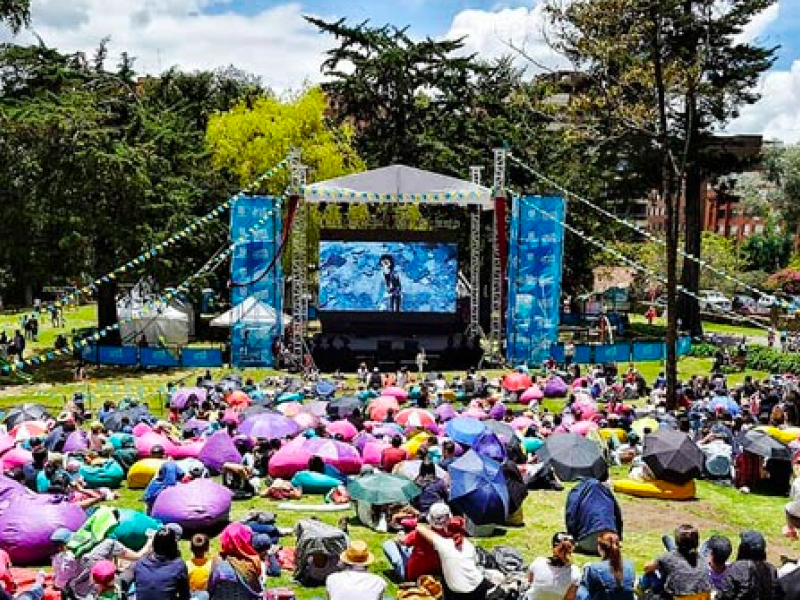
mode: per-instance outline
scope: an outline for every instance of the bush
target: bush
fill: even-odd
[[[693,343],[692,347],[688,355],[688,356],[692,357],[701,358],[710,358],[714,356],[717,350],[717,346],[713,344],[704,342],[702,343]]]
[[[779,374],[790,373],[796,375],[800,375],[800,354],[796,353],[785,353],[776,349],[763,346],[748,346],[747,366],[752,369],[769,372],[771,374]]]

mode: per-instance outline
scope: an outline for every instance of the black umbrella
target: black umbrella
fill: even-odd
[[[4,420],[4,423],[9,430],[21,423],[28,421],[38,421],[47,420],[49,417],[47,410],[42,404],[26,403],[9,411]]]
[[[583,477],[589,477],[604,481],[608,475],[608,467],[602,456],[600,448],[595,442],[573,433],[561,433],[550,436],[536,452],[542,462],[550,465],[561,480],[566,481],[575,481]]]
[[[740,444],[744,450],[768,459],[785,460],[791,460],[792,453],[790,448],[764,431],[756,430],[749,430],[740,438]]]
[[[704,455],[694,442],[683,432],[667,429],[660,429],[656,432],[645,436],[642,459],[651,470],[657,479],[679,484],[683,484],[701,475],[705,459]]]
[[[137,406],[126,410],[119,410],[111,412],[102,419],[103,426],[110,431],[121,431],[123,426],[122,420],[127,416],[130,426],[134,426],[141,421],[153,421],[154,417],[150,414],[145,406]]]
[[[327,410],[329,416],[334,419],[343,419],[348,417],[357,409],[362,409],[363,405],[362,401],[355,397],[343,397],[332,400],[328,403]]]

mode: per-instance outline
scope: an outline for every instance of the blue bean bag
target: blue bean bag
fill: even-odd
[[[91,489],[106,487],[114,489],[119,488],[125,476],[123,468],[115,460],[107,460],[102,466],[90,466],[84,465],[80,467],[80,474],[83,478],[87,487]]]
[[[282,394],[277,397],[276,402],[279,404],[292,401],[302,402],[304,397],[302,393],[297,392],[295,393],[286,393]]]
[[[161,525],[161,522],[138,511],[126,508],[118,508],[119,520],[118,524],[111,532],[108,537],[117,540],[130,549],[137,551],[144,547],[147,540],[147,530],[158,530]]]
[[[135,446],[135,438],[133,435],[124,433],[112,433],[108,438],[109,443],[117,450],[123,447],[127,440],[131,446]]]
[[[526,452],[530,453],[534,452],[540,448],[543,445],[544,441],[538,438],[528,437],[530,438],[523,438],[522,444]]]
[[[359,393],[358,396],[359,400],[363,401],[367,401],[380,395],[377,391],[370,389],[371,390],[366,390]]]
[[[319,494],[325,494],[342,483],[339,479],[325,474],[305,470],[296,473],[291,481],[292,485],[302,489],[304,493]]]

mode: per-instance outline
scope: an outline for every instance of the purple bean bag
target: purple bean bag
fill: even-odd
[[[205,446],[206,440],[192,440],[174,446],[174,451],[172,455],[175,459],[193,458],[197,458]]]
[[[56,550],[55,546],[50,542],[50,538],[57,528],[65,527],[73,531],[77,530],[86,520],[86,515],[83,509],[76,505],[66,502],[55,502],[52,496],[35,494],[8,478],[0,477],[0,547],[8,553],[13,563],[20,566],[40,564],[46,561]]]
[[[334,466],[346,474],[355,474],[359,473],[363,464],[363,460],[354,446],[326,438],[306,438],[302,437],[289,442],[276,452],[269,463],[269,475],[290,480],[297,472],[308,468],[309,459],[313,456],[320,456],[326,464]]]
[[[186,533],[192,533],[214,529],[228,522],[232,499],[232,493],[226,488],[209,479],[198,479],[185,483],[181,483],[163,490],[158,496],[153,506],[152,517],[165,523],[179,523]]]
[[[153,446],[162,446],[167,455],[172,456],[175,450],[175,445],[166,437],[152,431],[148,431],[136,439],[136,448],[138,456],[145,458],[151,456]]]
[[[505,415],[506,411],[505,405],[501,402],[497,402],[489,409],[489,418],[496,420],[502,420]]]
[[[544,396],[547,398],[562,398],[567,396],[568,392],[568,387],[562,378],[553,375],[546,383],[543,389]]]
[[[197,457],[210,471],[221,472],[224,463],[228,462],[235,463],[241,463],[242,457],[240,453],[236,448],[233,440],[227,432],[223,431],[218,431],[208,438],[205,443],[203,448],[199,453]]]
[[[77,430],[69,434],[64,444],[63,451],[64,453],[72,452],[81,452],[89,449],[89,444],[85,432]]]

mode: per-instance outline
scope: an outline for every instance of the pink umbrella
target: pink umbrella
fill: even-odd
[[[291,401],[280,404],[277,409],[280,413],[287,417],[294,417],[303,411],[303,405],[299,402],[295,401]]]
[[[593,416],[597,413],[597,408],[595,402],[580,401],[574,403],[572,410],[574,414],[580,413],[580,420],[591,420]]]
[[[379,421],[384,421],[390,409],[396,413],[399,411],[399,402],[395,397],[389,396],[381,396],[371,401],[367,409],[372,420]]]
[[[599,426],[595,422],[591,421],[579,421],[570,427],[570,432],[585,436],[590,432],[598,430]]]
[[[301,429],[311,429],[315,428],[319,425],[320,421],[319,417],[307,412],[301,412],[293,417],[292,417],[294,421],[298,424]]]
[[[207,397],[207,391],[205,388],[195,387],[188,387],[186,388],[181,388],[174,392],[170,400],[170,407],[182,410],[193,395],[200,404],[205,401]]]
[[[9,470],[23,467],[25,465],[33,462],[33,458],[32,453],[20,447],[16,447],[4,453],[0,459],[4,469],[8,469]]]
[[[531,426],[535,424],[534,420],[528,417],[520,416],[512,420],[510,424],[512,428],[518,431],[524,431],[528,430]]]
[[[519,392],[531,387],[532,383],[531,377],[523,373],[514,372],[505,375],[502,384],[504,389],[514,392]]]
[[[243,409],[251,405],[252,401],[248,395],[241,390],[234,390],[224,399],[231,407]]]
[[[41,421],[26,421],[13,428],[9,433],[17,442],[24,441],[34,437],[40,437],[46,435],[47,431],[47,428],[45,423]]]
[[[389,386],[384,389],[381,396],[390,396],[395,398],[399,401],[404,401],[409,397],[409,393],[404,389],[400,387],[396,386]]]
[[[405,427],[411,427],[426,428],[435,425],[435,418],[429,411],[417,408],[409,408],[399,411],[395,418],[396,422]]]
[[[357,435],[358,431],[354,425],[348,421],[344,420],[331,422],[326,428],[329,434],[334,435],[341,435],[344,440],[348,442],[352,440]]]
[[[538,384],[534,384],[523,392],[519,399],[522,404],[527,404],[533,401],[539,401],[544,397],[544,393]]]
[[[390,444],[378,440],[370,441],[365,444],[361,452],[364,463],[375,466],[379,466],[381,463],[381,459],[383,450],[390,447]]]

